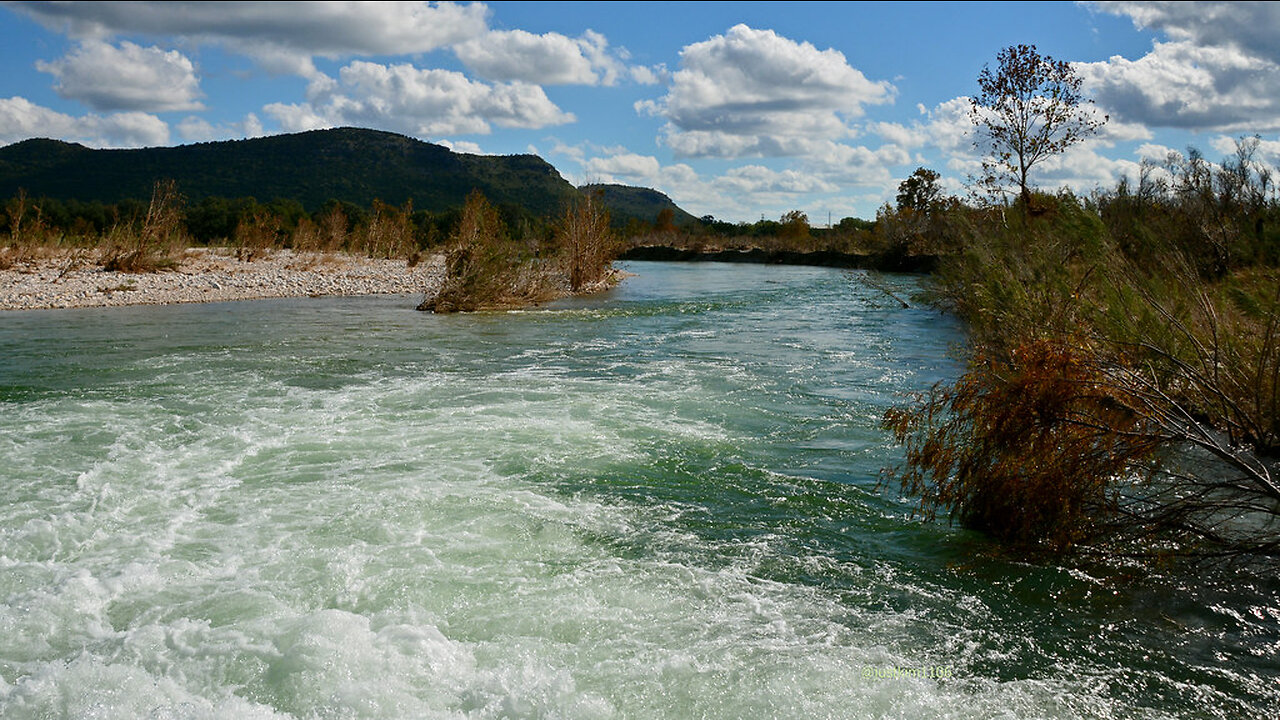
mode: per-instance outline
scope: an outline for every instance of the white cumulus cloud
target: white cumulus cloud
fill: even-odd
[[[520,82],[489,84],[472,80],[458,72],[435,69],[420,69],[408,64],[385,65],[357,60],[341,69],[337,83],[300,104],[272,103],[264,109],[288,132],[343,125],[353,125],[384,128],[424,138],[461,134],[488,134],[494,124],[503,127],[536,128],[572,122],[575,116],[563,111],[550,101],[541,87]]]
[[[622,153],[603,157],[594,157],[584,162],[584,169],[589,177],[603,178],[613,182],[626,182],[633,183],[654,181],[660,177],[661,166],[657,158],[633,153]]]
[[[656,157],[634,153],[622,148],[561,147],[558,154],[573,158],[582,168],[582,174],[564,173],[579,183],[616,183],[651,187],[665,193],[686,210],[697,216],[709,214],[738,219],[778,218],[785,212],[810,205],[825,218],[827,211],[849,211],[851,199],[836,197],[854,177],[877,188],[882,187],[892,179],[884,164],[884,155],[897,155],[898,150],[854,148],[841,145],[843,160],[850,162],[850,166],[822,166],[807,162],[805,167],[780,169],[753,164],[729,168],[718,174],[702,174],[683,162],[664,166]],[[586,149],[598,150],[604,153],[584,158]]]
[[[724,34],[682,49],[679,69],[672,77],[669,92],[661,100],[637,102],[637,110],[668,119],[661,138],[677,155],[729,157],[756,156],[801,156],[813,153],[820,143],[853,135],[849,120],[863,115],[865,105],[892,102],[895,88],[887,82],[873,82],[849,65],[844,55],[833,49],[819,50],[811,44],[795,42],[770,30],[758,30],[739,24]]]
[[[1117,55],[1104,62],[1075,64],[1100,104],[1121,120],[1153,126],[1228,132],[1240,130],[1265,130],[1280,127],[1280,42],[1280,3],[1247,3],[1097,2],[1090,5],[1099,10],[1129,17],[1137,27],[1164,32],[1166,41],[1154,41],[1150,52],[1134,61]]]
[[[1099,63],[1079,63],[1075,65],[1100,105],[1121,119],[1153,126],[1227,131],[1252,128],[1265,129],[1280,127],[1280,66],[1268,59],[1247,54],[1234,47],[1207,47],[1185,42],[1155,43],[1151,52],[1132,62],[1118,55]]]
[[[589,42],[586,38],[576,39],[557,33],[535,34],[520,30],[494,31],[455,46],[454,51],[470,69],[486,79],[501,81],[517,80],[542,84],[575,84],[594,85],[601,82],[601,76],[583,51]]]
[[[841,187],[811,173],[801,172],[791,169],[775,170],[759,165],[747,165],[730,169],[714,181],[723,190],[752,195],[763,194],[797,195],[822,192],[837,192]]]
[[[192,61],[176,50],[165,51],[157,47],[144,47],[125,41],[119,47],[97,40],[86,40],[62,58],[50,62],[38,61],[35,68],[55,76],[55,90],[63,97],[82,102],[97,110],[131,110],[157,112],[201,109],[199,82]]]
[[[615,85],[622,77],[629,77],[642,84],[656,82],[657,76],[654,70],[642,67],[628,68],[619,55],[610,49],[607,40],[602,34],[589,30],[576,39],[551,31],[540,35],[522,30],[494,31],[454,46],[455,54],[474,72],[486,79],[497,81],[521,81],[543,85],[577,84],[584,85]]]
[[[215,125],[204,119],[194,116],[187,117],[177,123],[176,128],[181,139],[187,142],[205,142],[219,140],[260,137],[266,134],[259,118],[253,113],[248,113],[243,121]]]
[[[146,147],[167,145],[169,141],[169,126],[154,115],[138,112],[131,112],[73,117],[33,103],[25,98],[16,97],[0,98],[0,143],[6,144],[35,137],[53,138],[82,143],[91,147],[112,148]]]
[[[52,29],[78,38],[103,39],[122,34],[169,38],[180,37],[195,43],[212,43],[252,58],[270,73],[293,74],[321,83],[328,79],[317,71],[312,58],[357,56],[421,54],[469,40],[487,33],[487,6],[481,3],[421,2],[13,2],[8,5]]]
[[[1201,46],[1236,47],[1248,54],[1280,62],[1280,44],[1276,43],[1277,28],[1280,28],[1280,4],[1272,2],[1093,2],[1088,5],[1113,14],[1128,16],[1140,28],[1164,31],[1173,40],[1187,40]]]
[[[491,154],[484,151],[481,146],[476,143],[468,141],[454,141],[446,139],[440,139],[433,142],[448,148],[454,152],[477,155],[482,155]]]

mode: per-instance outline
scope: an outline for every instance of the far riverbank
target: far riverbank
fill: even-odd
[[[915,255],[898,257],[870,254],[859,254],[825,250],[807,252],[780,250],[767,250],[759,248],[745,249],[698,250],[664,245],[642,245],[629,248],[618,257],[622,260],[716,262],[793,265],[878,270],[897,272],[930,272],[937,266],[937,255]]]

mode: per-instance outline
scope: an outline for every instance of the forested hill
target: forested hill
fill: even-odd
[[[685,227],[699,222],[697,218],[679,207],[666,194],[650,188],[609,184],[592,184],[580,187],[579,191],[598,194],[604,206],[609,209],[614,225],[623,226],[632,218],[647,223],[656,224],[663,210],[670,210],[670,220],[674,226]]]
[[[193,144],[175,147],[96,151],[81,145],[46,139],[33,139],[0,148],[0,197],[13,197],[22,187],[30,196],[112,203],[128,199],[148,199],[156,179],[173,179],[190,202],[207,197],[253,197],[265,202],[277,198],[296,199],[312,212],[333,198],[368,207],[375,198],[398,206],[411,199],[416,210],[441,211],[462,206],[471,190],[479,188],[494,205],[518,205],[538,215],[548,216],[559,212],[578,192],[548,163],[535,155],[487,156],[455,153],[444,147],[389,132],[351,128],[339,128],[251,139]]]

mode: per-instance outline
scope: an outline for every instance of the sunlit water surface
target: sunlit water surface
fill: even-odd
[[[906,308],[845,272],[814,268],[634,263],[635,276],[607,296],[521,312],[443,317],[414,312],[415,298],[314,299],[0,314],[0,716],[85,718],[794,718],[1271,717],[1280,704],[1280,591],[1264,575],[1237,570],[1192,581],[1186,572],[1118,579],[1000,560],[960,529],[912,520],[909,506],[876,488],[880,469],[898,457],[877,422],[886,407],[959,371],[948,350],[963,339],[957,322],[924,307]],[[904,297],[919,287],[912,277],[886,279]]]

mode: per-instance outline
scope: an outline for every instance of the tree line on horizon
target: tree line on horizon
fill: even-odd
[[[340,213],[349,235],[368,227],[375,217],[393,207],[407,219],[418,247],[424,250],[437,245],[457,231],[465,205],[440,211],[416,210],[411,202],[396,206],[375,199],[368,207],[333,197],[311,213],[297,200],[279,197],[265,202],[253,197],[207,196],[196,202],[188,202],[174,183],[179,220],[187,239],[198,245],[225,245],[236,241],[238,229],[246,222],[273,227],[278,247],[292,247],[293,236],[300,226],[331,224]],[[847,217],[830,228],[812,226],[807,215],[799,210],[789,211],[777,220],[764,219],[754,222],[727,222],[708,216],[682,221],[670,206],[656,210],[648,221],[632,213],[611,224],[616,235],[631,244],[670,242],[683,247],[699,243],[704,246],[749,248],[838,249],[856,251],[867,242],[858,233],[873,229],[876,221]],[[22,191],[0,204],[0,236],[9,238],[10,244],[35,243],[72,246],[92,244],[116,229],[137,228],[145,221],[150,202],[149,198],[128,199],[113,203],[31,196]],[[552,232],[552,221],[515,203],[493,203],[506,225],[521,238],[547,237]],[[331,249],[352,249],[340,243]]]

